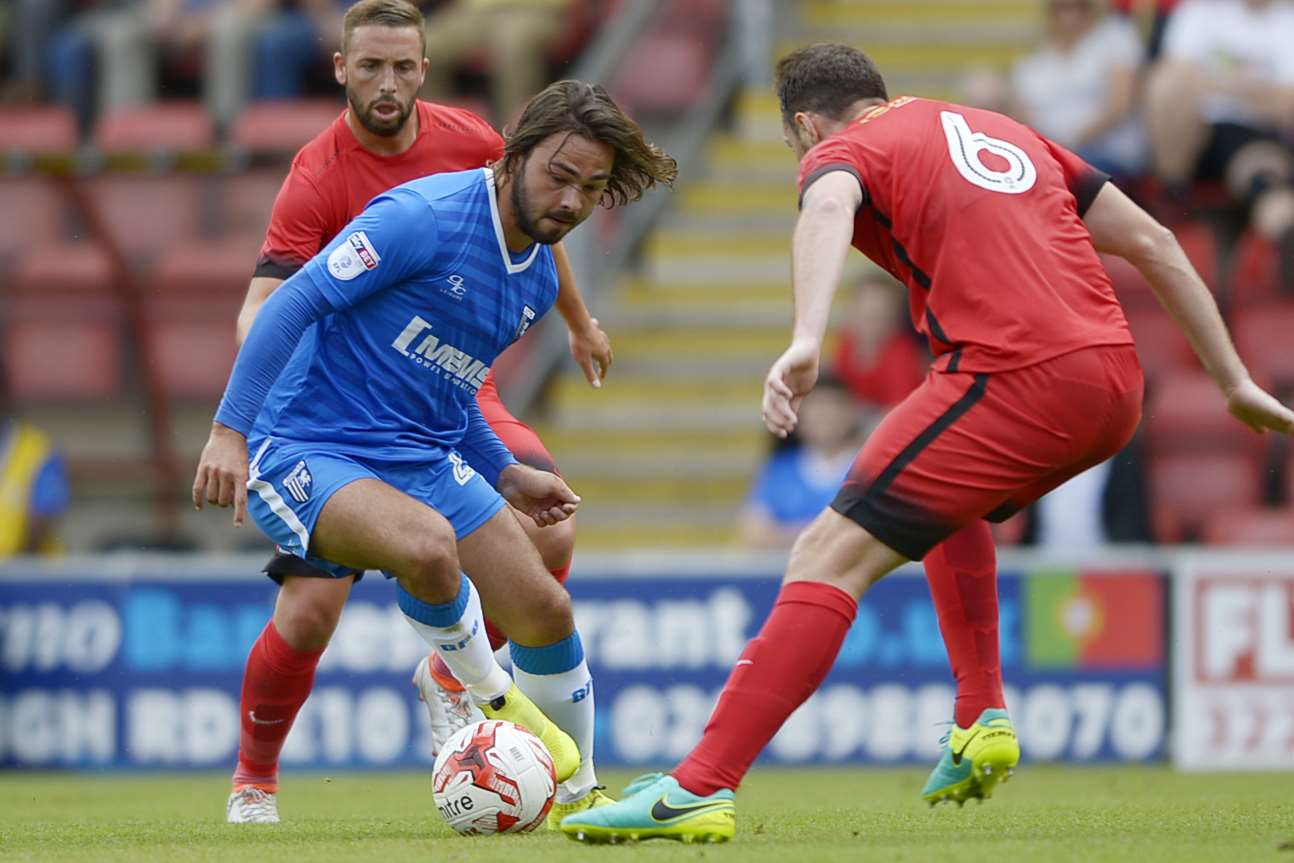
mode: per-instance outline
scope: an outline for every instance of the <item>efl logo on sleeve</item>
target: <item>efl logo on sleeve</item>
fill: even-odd
[[[380,257],[364,231],[358,231],[352,233],[330,253],[327,262],[329,271],[335,278],[345,281],[352,280],[364,272],[375,269],[380,264]]]

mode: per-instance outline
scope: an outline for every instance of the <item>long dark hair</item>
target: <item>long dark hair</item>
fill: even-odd
[[[505,150],[501,165],[503,172],[509,175],[518,170],[533,149],[551,135],[565,133],[578,135],[610,146],[615,153],[610,179],[603,194],[602,205],[610,207],[638,200],[645,191],[658,183],[672,184],[678,173],[676,160],[644,138],[642,130],[614,101],[602,86],[573,80],[563,80],[551,84],[529,101],[513,128],[505,132]]]
[[[782,58],[776,66],[775,84],[784,123],[789,126],[798,112],[814,113],[836,120],[846,119],[843,114],[856,102],[866,99],[888,100],[886,85],[874,62],[863,52],[849,46],[837,43],[817,43],[796,50]]]

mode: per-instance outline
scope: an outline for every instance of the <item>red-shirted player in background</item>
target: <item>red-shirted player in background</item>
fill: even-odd
[[[959,689],[957,720],[923,794],[927,800],[985,798],[1018,760],[1020,751],[1001,695],[994,551],[985,519],[1004,518],[1068,479],[1119,451],[1137,427],[1142,403],[1142,377],[1131,335],[1096,252],[1114,253],[1135,264],[1182,327],[1234,415],[1257,431],[1294,429],[1294,414],[1253,383],[1234,349],[1212,298],[1173,236],[1082,160],[1017,122],[991,112],[921,99],[888,100],[884,82],[869,58],[846,45],[819,44],[793,52],[777,65],[777,86],[788,142],[800,160],[801,213],[793,237],[794,326],[792,343],[766,376],[763,406],[764,424],[782,437],[795,428],[797,407],[817,378],[823,334],[850,243],[908,286],[913,323],[928,337],[936,357],[922,386],[890,412],[864,446],[834,503],[798,538],[779,597],[761,631],[738,660],[698,745],[671,774],[643,777],[616,804],[566,817],[561,828],[574,838],[595,842],[656,836],[720,842],[734,834],[733,790],[786,718],[816,690],[834,663],[862,593],[899,564],[923,558]],[[979,690],[966,701],[966,683]]]
[[[240,344],[266,297],[329,242],[372,199],[389,188],[423,175],[481,167],[502,157],[504,142],[495,130],[471,112],[415,99],[426,69],[423,18],[417,9],[403,0],[361,0],[344,15],[342,51],[334,55],[336,80],[345,87],[349,109],[297,154],[275,202],[265,240],[236,330]],[[335,629],[355,578],[335,579],[294,556],[280,553],[266,567],[267,574],[281,585],[272,619],[250,650],[243,680],[239,756],[226,816],[230,822],[277,822],[278,757],[294,718],[310,693],[318,661]],[[561,245],[553,247],[561,281],[556,305],[570,329],[570,348],[592,386],[598,387],[613,359],[609,341],[584,306]],[[420,661],[414,679],[431,715],[435,747],[472,718],[472,705],[439,657]],[[534,431],[511,415],[500,400],[491,373],[477,395],[483,416],[520,462],[556,473],[556,464]],[[574,519],[541,529],[527,518],[520,520],[548,568],[560,582],[566,579],[574,545]],[[487,624],[496,648],[507,639]]]

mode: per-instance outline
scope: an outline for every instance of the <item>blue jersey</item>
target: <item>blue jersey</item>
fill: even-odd
[[[216,420],[253,438],[269,437],[326,443],[331,451],[378,464],[410,464],[428,459],[428,448],[457,448],[492,482],[513,459],[481,417],[474,397],[496,357],[552,306],[557,292],[557,277],[550,248],[536,243],[519,255],[508,251],[499,217],[492,171],[481,169],[423,177],[395,188],[378,197],[330,243],[266,301],[238,357]]]

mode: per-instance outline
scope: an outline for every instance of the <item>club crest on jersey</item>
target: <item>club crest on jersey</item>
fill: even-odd
[[[283,485],[293,499],[299,503],[304,503],[309,499],[312,482],[312,476],[304,459],[300,460],[284,480]]]
[[[375,269],[380,264],[380,257],[364,231],[356,231],[351,234],[329,254],[327,261],[328,270],[335,278],[345,281],[352,280],[364,272]]]
[[[522,315],[513,340],[520,339],[525,333],[536,318],[537,313],[528,304],[523,307]]]

